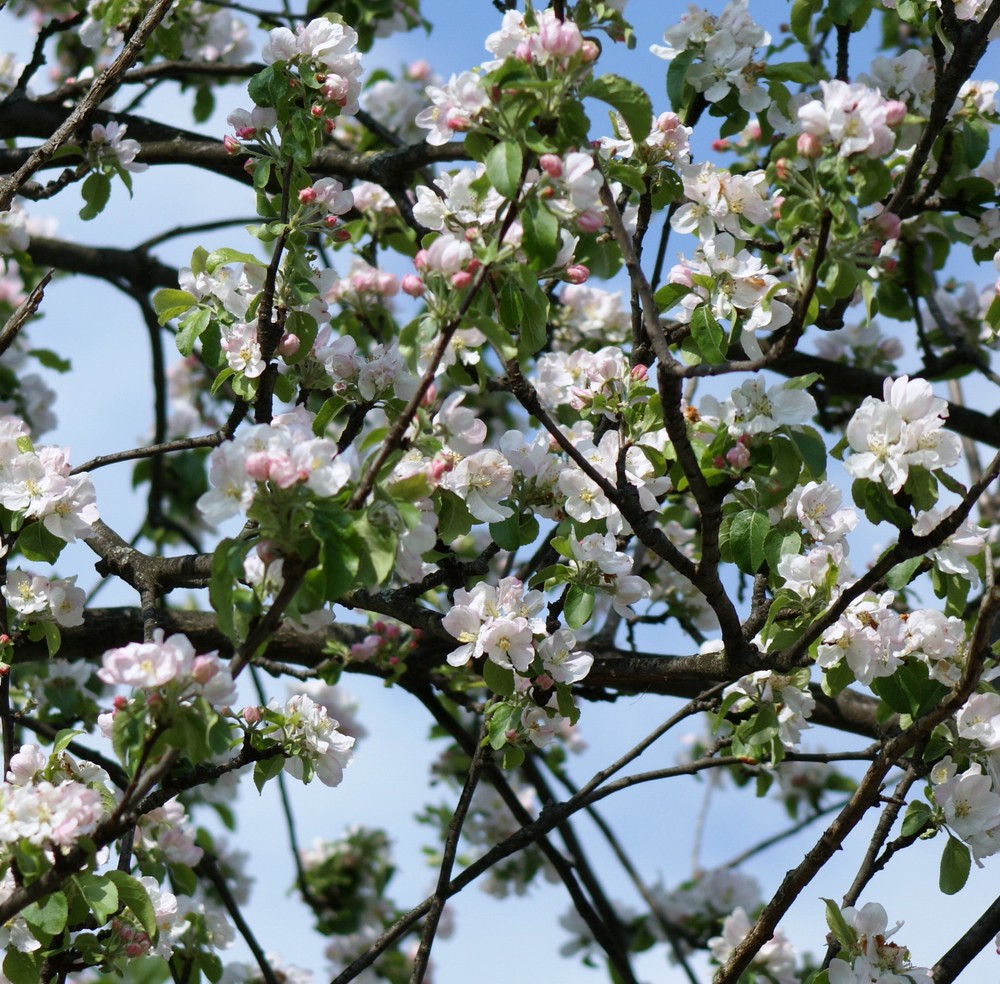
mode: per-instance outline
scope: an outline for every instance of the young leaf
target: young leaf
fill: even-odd
[[[504,141],[495,145],[488,155],[486,161],[486,174],[494,188],[507,199],[515,200],[520,189],[523,164],[523,158],[520,146],[512,141]]]
[[[949,836],[944,848],[940,866],[939,887],[943,894],[953,895],[959,892],[965,885],[971,869],[971,856],[968,848],[955,838]]]
[[[642,88],[635,83],[614,74],[605,74],[594,79],[581,89],[583,95],[599,99],[609,104],[622,116],[634,141],[638,143],[644,140],[650,131],[653,113],[650,98]]]

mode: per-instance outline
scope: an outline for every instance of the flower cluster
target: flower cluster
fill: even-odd
[[[466,70],[458,75],[453,74],[444,86],[428,85],[424,91],[433,104],[419,112],[414,121],[417,127],[428,130],[426,137],[427,143],[436,146],[447,144],[455,134],[469,130],[479,118],[483,111],[491,104],[479,74]]]
[[[262,53],[264,64],[285,63],[312,71],[321,84],[319,92],[324,99],[339,106],[345,114],[355,114],[359,107],[361,63],[361,55],[356,49],[358,35],[353,29],[339,22],[323,18],[316,18],[293,33],[289,28],[279,27],[270,32]]]
[[[104,815],[104,802],[100,793],[82,782],[70,780],[55,784],[47,780],[16,782],[18,763],[11,762],[15,782],[0,784],[0,816],[5,820],[0,826],[0,843],[11,845],[25,843],[45,847],[70,847],[77,839],[93,832]]]
[[[853,452],[845,460],[844,467],[852,477],[882,482],[893,494],[901,491],[913,466],[932,470],[956,465],[961,455],[961,444],[958,435],[943,429],[948,412],[946,402],[934,396],[931,386],[926,380],[902,376],[894,380],[888,377],[884,384],[884,398],[866,397],[847,425],[846,436]]]
[[[523,62],[566,73],[574,59],[586,62],[593,61],[598,52],[593,42],[584,39],[577,25],[567,18],[561,18],[550,8],[535,16],[535,24],[529,25],[521,13],[513,10],[505,13],[500,30],[489,35],[484,46],[497,60],[484,66],[488,70],[498,67],[506,58],[513,57]]]
[[[808,689],[808,674],[782,675],[770,670],[765,670],[746,675],[724,689],[723,698],[736,697],[730,708],[736,713],[743,713],[766,705],[773,711],[778,723],[778,737],[787,748],[795,748],[799,746],[802,731],[810,726],[808,720],[815,706],[815,700]]]
[[[343,487],[351,476],[351,466],[345,457],[338,454],[336,444],[328,439],[314,437],[311,426],[311,416],[304,408],[275,417],[271,424],[259,424],[241,430],[234,440],[221,445],[211,453],[209,475],[213,488],[198,499],[198,506],[208,522],[217,523],[248,510],[261,486],[271,491],[302,487],[321,497],[332,496]]]
[[[826,143],[835,146],[838,157],[846,157],[861,154],[873,159],[885,157],[893,148],[895,143],[894,129],[903,121],[907,110],[906,104],[898,100],[888,100],[876,89],[871,89],[859,83],[851,84],[838,80],[820,82],[823,100],[813,100],[798,108],[798,117],[803,131],[798,142],[799,152],[805,157],[818,157]]]
[[[37,450],[32,446],[26,426],[18,419],[0,417],[0,505],[27,520],[39,520],[47,531],[63,541],[70,542],[89,534],[91,526],[99,518],[92,481],[87,473],[71,475],[67,449],[54,446],[41,446]]]
[[[135,159],[141,149],[138,141],[124,137],[128,126],[110,120],[107,124],[93,124],[88,149],[88,156],[93,166],[106,166],[135,173],[143,172],[148,168],[148,164],[137,162]]]
[[[932,978],[929,969],[912,965],[908,949],[886,940],[903,924],[898,924],[888,933],[888,918],[884,908],[878,903],[867,903],[859,909],[848,907],[840,911],[840,917],[851,937],[846,940],[837,938],[844,948],[839,956],[831,962],[829,969],[830,984],[866,984],[870,982],[907,981],[911,984],[931,984]]]
[[[650,49],[655,55],[668,61],[687,51],[692,51],[698,60],[687,70],[686,81],[710,103],[721,102],[734,88],[738,94],[739,105],[749,112],[760,112],[770,104],[770,94],[758,82],[764,64],[755,59],[756,49],[770,44],[770,34],[752,20],[749,14],[749,0],[731,0],[718,17],[691,5],[678,24],[664,32],[664,46],[652,45]]]
[[[717,230],[729,233],[734,238],[744,240],[749,237],[749,230],[745,229],[745,222],[752,226],[766,223],[771,219],[774,205],[768,189],[765,171],[756,170],[741,174],[735,174],[706,162],[702,164],[681,165],[679,169],[682,179],[686,202],[671,217],[671,227],[679,233],[696,234],[703,240],[711,239]]]
[[[750,964],[751,969],[757,971],[776,984],[796,984],[801,979],[795,969],[795,949],[779,928],[774,934],[756,953]],[[708,940],[708,946],[714,960],[723,965],[751,930],[752,922],[744,908],[738,907],[724,919],[720,935]]]
[[[10,609],[17,613],[19,623],[50,620],[63,627],[83,625],[83,611],[86,598],[85,592],[76,586],[76,575],[66,579],[47,578],[40,575],[33,575],[17,568],[8,572],[5,585],[0,589]]]
[[[285,752],[284,771],[307,783],[315,774],[325,786],[338,786],[343,778],[343,771],[351,762],[355,738],[339,732],[339,722],[329,716],[325,707],[317,703],[304,693],[291,696],[283,705],[274,697],[263,711],[264,724],[261,734],[280,743]]]
[[[214,707],[226,707],[236,699],[236,689],[228,668],[220,660],[217,652],[199,655],[186,637],[177,633],[165,639],[163,629],[156,629],[150,642],[132,643],[120,648],[109,650],[104,654],[98,676],[104,683],[158,692],[173,703],[201,697]]]
[[[818,649],[817,664],[827,670],[844,660],[858,681],[868,687],[875,679],[891,676],[907,658],[917,659],[926,664],[931,677],[948,686],[958,681],[965,658],[965,624],[954,616],[946,617],[940,611],[919,609],[902,616],[893,609],[894,596],[891,591],[881,595],[869,593],[854,601],[836,623],[824,632]]]

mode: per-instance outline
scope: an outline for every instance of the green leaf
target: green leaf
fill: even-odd
[[[712,313],[710,307],[706,304],[701,304],[694,312],[690,323],[691,335],[699,351],[706,362],[713,364],[719,364],[726,361],[726,354],[723,348],[725,341],[725,334],[722,327]]]
[[[282,356],[282,360],[289,365],[294,365],[300,363],[310,355],[318,330],[318,324],[316,318],[304,311],[291,311],[286,320],[285,331],[296,336],[299,340],[299,346],[295,353]]]
[[[269,758],[257,762],[254,768],[253,779],[259,793],[261,793],[264,785],[271,779],[277,776],[282,770],[285,760],[283,755],[276,755]]]
[[[964,119],[960,127],[960,131],[963,142],[967,166],[974,169],[983,161],[989,148],[989,129],[985,122],[977,118]]]
[[[218,267],[232,263],[238,263],[260,267],[266,267],[266,263],[254,255],[223,246],[209,254],[206,260],[206,269],[213,274]]]
[[[155,936],[157,929],[155,912],[149,895],[137,879],[123,871],[117,870],[107,871],[106,877],[113,882],[117,890],[120,901],[132,911],[142,927],[151,938]]]
[[[926,826],[932,815],[932,811],[926,803],[919,801],[914,801],[908,805],[901,827],[902,837],[911,837],[920,833]]]
[[[540,203],[534,202],[522,212],[523,246],[529,258],[537,269],[546,269],[552,266],[558,253],[561,242],[558,218]]]
[[[34,521],[22,528],[18,536],[17,545],[21,552],[27,560],[55,563],[66,542],[48,531],[41,521]]]
[[[899,591],[908,585],[923,561],[923,557],[915,557],[894,566],[885,577],[886,584],[892,591]]]
[[[734,517],[730,529],[730,545],[737,566],[747,573],[756,573],[766,560],[764,547],[767,536],[771,529],[770,519],[766,514],[747,509],[740,512]]]
[[[153,307],[158,317],[158,321],[161,326],[173,318],[187,311],[197,303],[197,299],[193,295],[186,291],[168,288],[157,291],[152,300]]]
[[[499,665],[491,659],[487,658],[484,663],[482,672],[485,684],[495,694],[505,697],[513,697],[515,690],[515,683],[513,670]]]
[[[802,538],[796,531],[788,531],[773,527],[766,536],[764,546],[764,556],[770,568],[775,571],[783,556],[797,556],[801,549]]]
[[[658,289],[654,295],[654,300],[661,312],[667,311],[673,307],[680,299],[691,292],[692,288],[684,285],[672,283],[668,283]]]
[[[61,357],[51,350],[42,348],[29,349],[28,355],[37,359],[40,364],[46,368],[61,373],[66,373],[72,368],[70,360]]]
[[[243,559],[254,544],[245,540],[225,539],[218,544],[213,555],[211,580],[209,587],[209,598],[211,607],[216,614],[218,628],[226,637],[235,642],[240,642],[234,619],[234,610],[235,600],[234,591],[237,579],[243,575]]]
[[[827,923],[836,940],[840,943],[843,948],[850,950],[857,947],[857,933],[846,921],[841,912],[840,906],[834,901],[830,899],[824,899]]]
[[[73,880],[80,891],[97,922],[98,926],[102,926],[119,908],[118,894],[115,884],[105,876],[89,874],[76,875]]]
[[[517,285],[511,282],[506,282],[501,289],[499,296],[499,307],[500,323],[508,330],[514,332],[520,329],[525,309],[521,290]]]
[[[68,903],[65,895],[60,892],[55,892],[28,906],[22,911],[22,915],[32,932],[40,932],[52,937],[59,935],[66,926],[68,914]]]
[[[673,111],[680,115],[686,108],[685,103],[686,75],[695,58],[695,52],[690,49],[682,52],[671,60],[667,74],[666,85],[668,98]]]
[[[504,141],[495,145],[486,158],[486,174],[490,182],[499,193],[509,200],[515,200],[520,190],[523,165],[523,156],[520,146],[512,141]]]
[[[949,837],[945,845],[941,860],[939,879],[939,887],[943,894],[953,895],[959,892],[966,884],[971,868],[971,856],[968,848],[954,837]]]
[[[827,455],[826,447],[822,438],[814,428],[806,426],[799,428],[790,429],[789,435],[801,455],[803,463],[813,479],[819,480],[825,475]]]
[[[505,770],[510,770],[519,767],[524,761],[525,757],[525,753],[524,749],[516,745],[507,745],[504,749],[502,765]]]
[[[799,42],[808,47],[812,42],[812,18],[820,8],[821,0],[793,0],[790,16],[790,25],[792,33]]]
[[[817,70],[810,62],[787,62],[773,65],[766,65],[763,74],[768,80],[791,82],[799,84],[808,84],[817,80]]]
[[[211,311],[206,308],[198,308],[179,322],[175,342],[180,353],[186,357],[192,354],[195,343],[207,329],[211,321]]]
[[[564,606],[564,612],[568,626],[573,629],[579,628],[587,622],[593,613],[595,602],[594,589],[577,584],[573,584],[568,589]]]
[[[80,218],[86,221],[92,220],[103,211],[109,200],[111,191],[111,182],[109,177],[102,172],[95,171],[88,176],[81,187],[81,195],[86,203],[79,213]]]
[[[644,140],[650,131],[653,113],[650,98],[641,87],[627,79],[613,74],[604,74],[581,87],[581,95],[596,98],[612,106],[623,118],[634,141],[638,143]]]
[[[41,952],[25,953],[10,947],[3,961],[3,974],[11,984],[39,984],[43,956]]]

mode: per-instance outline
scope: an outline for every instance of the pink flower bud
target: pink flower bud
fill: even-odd
[[[459,271],[452,275],[451,280],[451,285],[457,289],[463,289],[469,286],[472,282],[473,276],[468,271]]]
[[[4,662],[0,662],[0,679],[8,676],[11,668],[9,663]]]
[[[406,69],[406,74],[409,79],[413,81],[423,81],[428,79],[431,74],[431,65],[425,60],[421,59],[410,63]]]
[[[547,673],[543,673],[535,678],[534,682],[535,686],[541,689],[546,690],[552,689],[554,682],[553,678]]]
[[[822,140],[818,135],[813,133],[803,132],[798,137],[796,143],[796,149],[800,156],[807,159],[814,159],[820,156],[822,152]]]
[[[310,109],[311,116],[315,118],[319,118],[323,116],[324,112],[323,108],[319,105],[313,105]]]
[[[776,174],[779,180],[783,181],[787,181],[792,170],[789,160],[786,158],[780,158],[776,161],[775,168]]]
[[[902,123],[905,118],[907,111],[907,107],[906,103],[899,100],[888,100],[885,105],[886,123],[889,127],[895,127]]]
[[[347,242],[352,238],[349,230],[341,228],[335,231],[332,235],[332,239],[336,242]]]
[[[271,459],[269,454],[265,451],[251,453],[247,458],[245,464],[245,470],[247,475],[254,480],[260,482],[267,481],[270,476],[271,464]]]
[[[594,62],[600,54],[600,49],[597,43],[586,38],[583,42],[580,50],[582,59],[587,64]]]
[[[437,387],[432,383],[428,388],[421,401],[420,405],[426,409],[428,409],[433,406],[437,396]]]
[[[714,151],[718,152],[727,151],[730,147],[730,141],[725,138],[720,138],[712,141],[711,146]]]
[[[526,41],[522,41],[517,46],[515,50],[515,57],[520,61],[531,64],[532,59],[532,54],[530,45]]]
[[[234,155],[240,152],[241,148],[240,142],[232,136],[227,134],[223,138],[224,147],[227,153],[231,155]]]
[[[281,552],[273,541],[269,540],[261,540],[256,547],[256,552],[258,556],[265,565],[270,564],[281,558],[282,556]]]
[[[414,258],[414,264],[417,269],[423,271],[427,269],[428,257],[428,253],[426,249],[420,249],[416,254]],[[406,289],[404,285],[404,292]]]
[[[546,174],[553,178],[558,178],[562,176],[563,172],[563,164],[561,159],[558,155],[552,154],[543,154],[539,159],[539,165]]]
[[[128,705],[128,699],[123,695],[119,695],[114,698],[113,705],[115,712],[120,711]]]
[[[453,464],[451,460],[447,458],[435,458],[431,462],[428,468],[428,478],[432,484],[436,486],[444,475],[453,469]]]
[[[336,120],[333,118],[327,118],[324,122],[324,131],[328,136],[333,134],[336,128]]]
[[[565,274],[567,282],[577,285],[585,283],[589,277],[589,268],[582,264],[575,264],[566,268]]]
[[[143,956],[145,952],[145,947],[139,943],[131,942],[126,944],[125,949],[126,955],[131,958],[137,958]]]
[[[241,710],[240,715],[246,723],[252,725],[258,723],[262,718],[262,708],[258,705],[248,705]]]
[[[407,274],[402,278],[401,285],[402,291],[408,295],[415,298],[421,296],[425,291],[425,286],[420,277],[415,274]]]
[[[750,459],[750,452],[743,444],[738,443],[726,453],[726,462],[735,470],[742,471],[749,465]]]
[[[317,197],[317,193],[313,187],[308,187],[300,190],[298,194],[298,199],[301,204],[310,204],[316,201]]]
[[[874,219],[874,225],[885,239],[895,239],[899,237],[901,228],[901,222],[900,218],[897,214],[890,212],[883,212]]]
[[[638,381],[645,381],[648,377],[648,369],[644,364],[640,363],[632,367],[630,374],[632,379]]]
[[[203,685],[209,683],[216,675],[219,669],[218,664],[215,659],[204,655],[197,655],[192,664],[192,676],[199,683]]]
[[[253,159],[249,158],[243,163],[243,169],[245,173],[249,176],[253,177],[255,170],[255,163]]]
[[[338,217],[334,215],[326,215],[323,219],[323,224],[329,229],[331,229],[338,224]]]
[[[603,214],[595,210],[587,210],[580,213],[576,220],[577,227],[584,233],[593,233],[598,231],[603,228],[605,222]]]
[[[673,266],[670,271],[668,277],[668,282],[691,288],[694,286],[691,268],[682,262]]]
[[[476,272],[480,268],[481,264],[479,260],[473,257],[473,258],[469,260],[465,266],[465,270],[471,274]]]
[[[301,342],[297,335],[290,333],[286,333],[279,342],[278,349],[279,354],[286,358],[293,356],[298,352]]]

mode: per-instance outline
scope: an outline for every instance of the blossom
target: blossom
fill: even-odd
[[[461,460],[452,471],[442,479],[442,486],[454,492],[464,500],[472,516],[482,522],[496,523],[512,516],[514,512],[512,508],[501,504],[501,500],[509,496],[513,488],[513,469],[502,453],[494,450],[483,450]]]
[[[902,489],[908,477],[910,466],[921,466],[932,470],[956,464],[962,452],[958,436],[942,429],[948,412],[946,402],[934,396],[930,384],[924,380],[902,376],[895,380],[887,378],[884,384],[884,400],[867,396],[849,422],[846,433],[848,441],[854,452],[844,461],[844,467],[854,477],[883,482],[894,494]]]
[[[427,86],[426,93],[433,105],[421,111],[415,119],[415,126],[429,130],[426,139],[429,144],[442,145],[449,142],[454,134],[469,129],[483,110],[489,105],[489,100],[478,75],[468,70],[458,75],[453,75],[445,86]]]
[[[141,148],[137,140],[123,137],[128,126],[110,120],[107,124],[92,124],[90,149],[89,150],[94,160],[109,163],[136,174],[145,171],[149,166],[144,163],[137,163],[135,159]]]
[[[300,780],[307,776],[304,768],[307,764],[325,786],[338,786],[343,778],[343,772],[352,760],[352,751],[356,739],[338,731],[338,722],[330,717],[326,709],[304,694],[296,694],[289,698],[282,708],[276,697],[271,699],[268,708],[276,722],[271,736],[283,744],[288,755],[283,769]]]
[[[840,80],[820,82],[824,99],[810,101],[798,109],[798,117],[804,132],[829,140],[837,149],[838,156],[843,157],[861,154],[871,158],[882,158],[892,150],[896,136],[890,127],[890,122],[898,112],[893,104],[885,99],[879,91],[858,83],[852,85]]]
[[[777,984],[796,984],[798,977],[795,972],[795,951],[791,944],[780,930],[776,930],[773,936],[758,950],[749,966],[763,973]],[[721,935],[712,938],[707,942],[713,958],[721,964],[726,962],[734,950],[743,940],[749,932],[752,924],[745,910],[738,906],[723,922]]]

